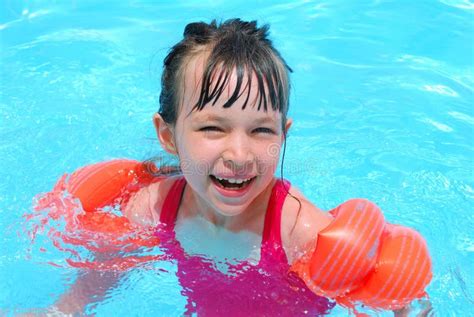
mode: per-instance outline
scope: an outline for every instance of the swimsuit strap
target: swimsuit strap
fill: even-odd
[[[287,259],[286,254],[282,246],[281,233],[281,226],[282,208],[291,185],[289,181],[278,179],[272,189],[265,216],[264,229],[262,237],[261,254],[261,261],[266,258],[274,260],[273,261],[277,260],[280,262],[287,263]]]
[[[169,191],[164,201],[162,209],[160,215],[160,223],[165,224],[169,229],[173,230],[179,208],[182,197],[186,183],[185,177],[180,177],[174,182]]]

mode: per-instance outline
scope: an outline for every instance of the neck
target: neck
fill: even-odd
[[[234,216],[229,216],[223,215],[221,211],[217,210],[211,206],[191,189],[189,186],[186,186],[182,203],[182,212],[178,213],[183,217],[194,217],[198,216],[203,218],[214,226],[216,230],[221,229],[225,229],[230,231],[237,232],[244,228],[247,230],[261,233],[263,229],[263,221],[272,189],[276,180],[272,180],[272,181],[263,192],[254,199],[244,211]]]

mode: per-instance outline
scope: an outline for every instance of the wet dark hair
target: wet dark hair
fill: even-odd
[[[190,23],[185,27],[183,39],[172,47],[164,62],[161,84],[160,107],[158,112],[166,123],[172,125],[176,123],[183,88],[184,70],[187,63],[192,57],[204,52],[208,54],[202,78],[198,102],[193,106],[193,111],[199,111],[209,104],[214,105],[228,84],[232,73],[236,72],[237,80],[234,90],[223,107],[227,108],[232,106],[241,97],[246,98],[242,108],[246,107],[249,101],[252,76],[256,77],[258,93],[256,103],[258,110],[262,109],[266,111],[270,107],[275,111],[279,111],[282,115],[282,126],[284,131],[288,109],[290,85],[289,78],[290,68],[268,38],[268,24],[258,28],[256,21],[246,22],[239,19],[232,19],[218,24],[215,19],[211,23],[199,22]]]

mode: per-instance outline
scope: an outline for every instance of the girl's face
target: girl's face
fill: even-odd
[[[202,54],[189,61],[184,72],[184,87],[181,99],[182,102],[175,127],[170,129],[170,144],[164,146],[172,149],[179,157],[180,165],[188,184],[202,203],[219,214],[226,216],[233,216],[244,212],[254,200],[268,188],[272,181],[278,162],[282,143],[284,139],[282,128],[282,116],[280,112],[269,109],[269,111],[257,110],[258,92],[256,80],[252,80],[249,100],[246,108],[242,110],[248,91],[244,91],[241,97],[229,108],[222,107],[231,96],[236,84],[236,74],[232,75],[226,89],[214,105],[208,104],[200,111],[191,111],[198,101],[202,75],[206,57]],[[287,129],[291,124],[289,120]]]

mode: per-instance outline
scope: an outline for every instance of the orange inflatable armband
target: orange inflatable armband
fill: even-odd
[[[144,163],[132,160],[119,159],[86,166],[79,169],[70,176],[66,188],[69,193],[80,200],[84,211],[88,212],[92,212],[99,208],[112,204],[123,192],[124,188],[133,182],[137,182],[144,183],[149,182],[154,178],[146,172]]]
[[[86,166],[73,173],[69,178],[66,187],[67,191],[74,197],[79,199],[85,212],[77,217],[81,224],[81,229],[85,229],[92,232],[98,232],[106,234],[113,240],[115,236],[123,244],[130,244],[136,246],[146,246],[151,247],[158,243],[156,237],[149,239],[143,239],[127,237],[127,235],[134,232],[135,229],[127,218],[123,216],[119,216],[111,212],[103,212],[99,210],[114,203],[120,197],[122,206],[126,205],[127,199],[136,190],[141,186],[151,183],[155,178],[146,171],[145,163],[132,160],[119,159]],[[138,185],[134,188],[133,189],[133,185]]]
[[[359,302],[374,308],[391,309],[397,309],[405,306],[414,299],[421,297],[425,294],[424,290],[431,279],[431,262],[425,241],[416,231],[405,227],[386,224],[383,215],[378,207],[369,201],[362,199],[352,199],[330,211],[334,218],[331,224],[320,232],[315,247],[294,263],[292,268],[304,281],[309,288],[317,294],[333,298],[341,304],[350,307],[354,307],[354,303]]]
[[[155,228],[143,228],[131,223],[128,218],[117,213],[115,207],[118,203],[123,208],[128,203],[129,197],[142,187],[162,179],[151,175],[148,171],[157,172],[156,167],[152,164],[144,163],[132,160],[119,159],[82,167],[69,176],[65,175],[59,179],[52,191],[41,195],[34,206],[37,213],[25,215],[27,220],[36,220],[32,225],[29,233],[33,241],[39,232],[46,232],[57,249],[71,254],[72,258],[65,259],[68,264],[75,267],[104,270],[120,270],[129,268],[137,264],[162,259],[162,255],[150,255],[142,256],[125,254],[141,247],[156,247],[159,243],[159,239],[154,233]],[[76,245],[105,256],[101,256],[102,261],[84,261],[78,249],[71,248],[67,245]],[[119,257],[112,257],[119,254]]]

